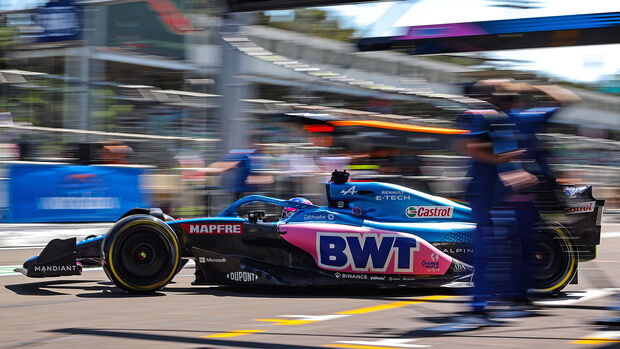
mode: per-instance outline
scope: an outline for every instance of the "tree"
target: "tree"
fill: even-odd
[[[8,53],[9,49],[13,42],[13,37],[14,33],[13,28],[5,25],[0,27],[0,68],[7,68]]]
[[[349,41],[354,34],[355,30],[351,28],[343,28],[337,19],[328,19],[326,10],[312,9],[298,9],[294,10],[294,19],[291,21],[273,21],[271,17],[262,12],[257,22],[260,24],[297,32],[319,37],[342,41]]]

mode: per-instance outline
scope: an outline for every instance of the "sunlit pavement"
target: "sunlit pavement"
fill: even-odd
[[[0,248],[15,247],[36,247],[45,246],[50,239],[57,238],[64,238],[77,237],[78,240],[90,235],[98,235],[105,234],[109,228],[114,223],[34,223],[30,224],[0,224]]]
[[[604,231],[597,261],[580,264],[579,285],[570,285],[560,297],[546,300],[534,316],[505,322],[504,326],[454,333],[431,332],[427,330],[444,324],[454,315],[465,310],[466,297],[458,290],[441,290],[315,289],[258,289],[250,288],[196,287],[189,285],[193,278],[193,265],[186,267],[169,286],[153,296],[128,296],[108,282],[102,270],[85,271],[82,276],[62,278],[32,279],[10,272],[9,268],[38,253],[40,248],[0,248],[0,305],[3,327],[0,337],[0,348],[29,347],[56,348],[60,347],[133,348],[139,347],[162,348],[410,348],[437,347],[515,348],[536,347],[556,348],[575,347],[610,347],[618,345],[620,334],[616,329],[594,325],[592,319],[617,314],[610,310],[620,269],[620,224],[604,224]]]

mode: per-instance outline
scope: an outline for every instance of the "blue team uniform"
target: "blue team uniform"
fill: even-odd
[[[516,169],[515,164],[502,164],[498,165],[481,162],[473,159],[468,175],[472,180],[467,184],[466,197],[470,204],[477,229],[472,241],[475,251],[474,264],[475,270],[472,308],[477,311],[483,310],[486,302],[496,295],[513,295],[521,292],[520,287],[524,284],[522,274],[523,244],[520,238],[517,215],[510,205],[506,205],[505,200],[510,193],[500,180],[499,173]],[[519,149],[518,137],[519,132],[511,115],[495,111],[473,110],[465,113],[460,120],[460,127],[470,131],[465,137],[475,138],[492,144],[493,152],[497,154]]]
[[[508,114],[510,118],[515,124],[519,131],[518,142],[520,148],[527,150],[528,158],[534,160],[535,167],[527,169],[532,173],[544,176],[551,175],[551,170],[547,160],[548,156],[539,144],[536,134],[545,132],[549,119],[560,109],[556,107],[548,107],[546,108],[533,108],[520,110],[516,110]]]

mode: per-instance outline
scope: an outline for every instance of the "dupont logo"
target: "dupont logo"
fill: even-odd
[[[242,223],[219,223],[197,224],[186,224],[180,224],[189,234],[242,234]]]
[[[406,216],[410,218],[452,218],[454,207],[450,206],[410,206],[406,208]]]
[[[230,280],[240,282],[251,282],[255,281],[260,278],[259,277],[259,276],[251,272],[239,271],[235,272],[231,272],[226,275],[226,277]]]
[[[595,201],[589,201],[591,202],[586,202],[575,205],[570,206],[572,207],[566,208],[564,210],[565,214],[577,214],[590,212],[594,212],[595,205]]]

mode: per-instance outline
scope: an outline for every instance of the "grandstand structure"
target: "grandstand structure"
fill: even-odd
[[[7,14],[17,33],[16,44],[9,54],[9,64],[20,68],[0,71],[0,90],[10,107],[21,107],[36,126],[75,128],[102,131],[156,133],[166,128],[148,126],[162,120],[182,128],[182,136],[215,138],[221,126],[221,118],[216,111],[221,93],[218,87],[223,48],[234,51],[239,62],[239,80],[248,85],[243,102],[248,112],[256,114],[310,112],[304,108],[317,108],[310,113],[325,113],[339,117],[341,109],[357,111],[356,119],[429,127],[451,128],[458,113],[479,102],[460,95],[460,84],[489,74],[487,67],[465,66],[390,51],[358,52],[355,45],[259,25],[245,25],[237,32],[220,39],[221,19],[205,15],[186,15],[171,2],[164,5],[151,1],[99,6],[90,15],[103,34],[87,36],[83,40],[51,43],[38,42],[30,33],[36,25],[23,17],[24,13]],[[575,88],[570,89],[583,99],[556,117],[557,131],[614,139],[619,139],[617,115],[620,110],[620,101],[613,95]],[[128,38],[121,20],[110,20],[114,13],[146,10],[154,17],[143,25],[169,36],[159,41],[145,33],[136,33],[135,39]],[[40,91],[43,99],[61,106],[54,109],[44,102],[26,102],[19,98],[29,91]],[[523,72],[501,71],[497,75],[523,77]]]

